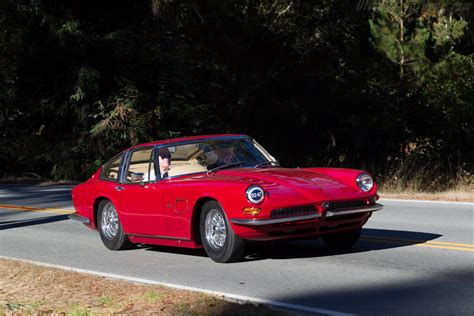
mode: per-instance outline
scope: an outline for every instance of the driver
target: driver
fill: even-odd
[[[159,151],[158,157],[159,167],[161,178],[162,179],[167,178],[169,177],[168,172],[170,169],[171,159],[171,155],[170,151],[166,148],[160,148]]]

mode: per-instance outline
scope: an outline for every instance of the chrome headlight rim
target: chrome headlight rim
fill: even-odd
[[[245,195],[247,199],[250,203],[257,204],[261,204],[263,201],[265,197],[265,192],[261,186],[257,185],[252,185],[247,188]]]
[[[365,172],[363,172],[357,176],[356,181],[357,186],[364,192],[369,192],[373,189],[374,185],[374,181],[371,175]]]

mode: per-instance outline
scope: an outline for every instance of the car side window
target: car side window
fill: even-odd
[[[125,183],[138,183],[154,181],[156,180],[154,165],[152,162],[152,155],[153,149],[151,148],[142,149],[136,150],[131,153],[130,160],[127,170],[125,174]]]
[[[122,154],[112,159],[103,166],[102,171],[100,177],[101,179],[106,180],[117,182],[118,179],[121,162],[122,162],[123,154]]]

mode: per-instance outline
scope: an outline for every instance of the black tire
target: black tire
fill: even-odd
[[[352,249],[359,239],[361,234],[362,228],[359,228],[354,230],[346,231],[333,234],[322,235],[322,238],[326,244],[330,249],[337,250],[348,250]]]
[[[99,203],[98,209],[97,224],[98,231],[102,241],[107,248],[111,250],[124,250],[133,248],[134,244],[129,241],[128,237],[124,233],[122,226],[118,218],[118,215],[114,205],[110,200],[104,200]],[[111,231],[111,229],[106,227],[106,223],[103,223],[103,220],[107,213],[108,212],[115,212],[116,216],[116,224],[115,230]]]
[[[235,234],[227,219],[223,210],[219,203],[215,201],[208,201],[203,206],[200,218],[200,233],[202,242],[205,250],[208,255],[213,261],[221,263],[226,263],[238,261],[242,258],[245,248],[245,240],[244,240]],[[214,235],[210,233],[206,233],[206,220],[210,221],[213,218],[218,218],[217,223],[220,225],[212,227],[213,226],[208,223],[207,227],[215,233],[217,231],[218,233]],[[221,234],[225,231],[225,237]],[[217,229],[219,227],[222,229]]]

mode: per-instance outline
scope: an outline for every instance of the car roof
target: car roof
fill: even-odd
[[[125,150],[128,150],[143,147],[147,147],[167,144],[180,143],[189,141],[200,140],[215,139],[236,138],[249,137],[249,136],[242,134],[216,134],[212,135],[204,135],[185,137],[176,138],[160,140],[144,143],[135,145]]]

